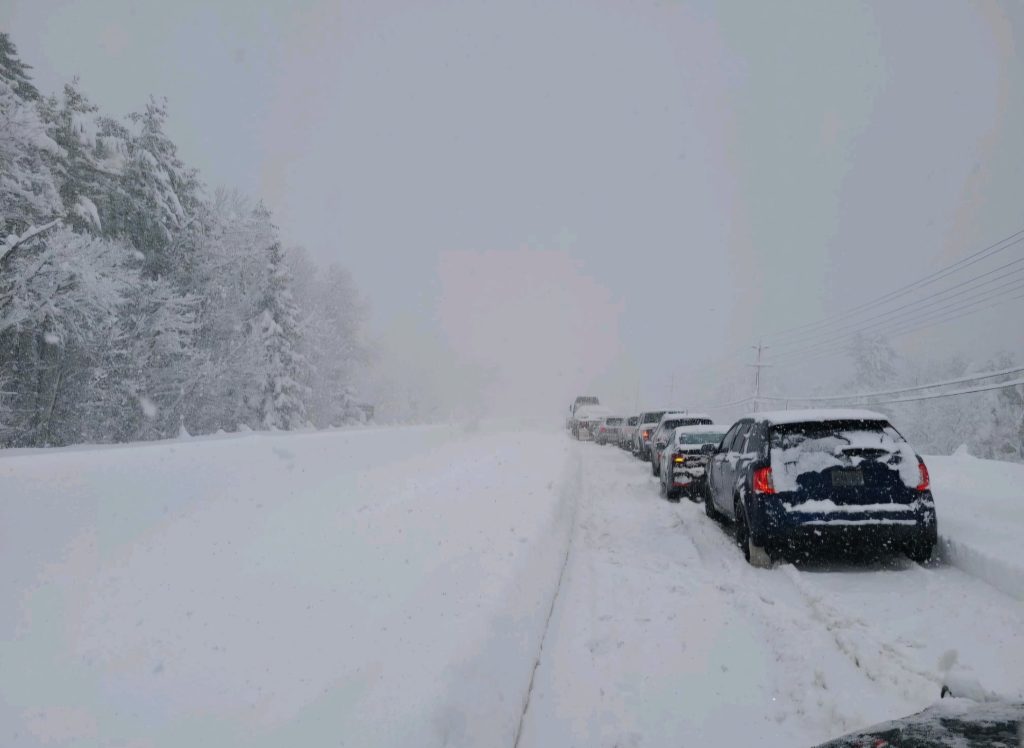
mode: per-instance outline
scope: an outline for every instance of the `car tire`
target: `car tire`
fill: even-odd
[[[905,553],[908,558],[915,563],[920,564],[926,563],[932,556],[934,548],[934,544],[926,541],[924,542],[918,542],[913,544],[906,549]]]
[[[716,522],[720,522],[721,516],[717,509],[715,508],[709,482],[705,481],[702,487],[703,489],[703,502],[706,516]]]
[[[658,463],[652,459],[651,462],[651,471],[653,476],[658,477],[660,476],[660,472]]]
[[[772,564],[772,559],[766,547],[755,544],[750,536],[745,510],[738,500],[736,503],[734,528],[736,542],[740,547],[747,562],[755,568],[770,568]]]

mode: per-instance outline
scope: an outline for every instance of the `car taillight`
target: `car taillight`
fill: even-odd
[[[680,464],[685,462],[685,456],[680,453],[678,453],[673,456],[673,463]]]
[[[772,471],[771,467],[763,467],[755,470],[753,477],[753,492],[761,494],[775,494],[772,476]]]
[[[930,489],[930,478],[928,470],[923,460],[919,456],[918,460],[919,464],[919,483],[915,489],[919,491],[925,491]]]
[[[642,438],[647,439],[649,438],[650,434],[649,430],[644,430],[642,433]]]

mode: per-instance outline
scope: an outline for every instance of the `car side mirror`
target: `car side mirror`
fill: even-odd
[[[718,445],[713,443],[703,444],[701,448],[701,454],[707,455],[711,455],[717,452]]]

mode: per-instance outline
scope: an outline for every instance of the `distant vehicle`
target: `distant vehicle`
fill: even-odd
[[[899,746],[911,746],[923,748],[991,748],[1021,745],[1024,716],[1024,702],[978,702],[961,698],[941,700],[929,708],[910,716],[876,725],[821,744],[818,748],[895,748]]]
[[[583,395],[585,396],[577,396],[574,401],[569,407],[569,414],[566,423],[566,428],[575,434],[575,424],[577,412],[581,407],[596,406],[600,404],[599,399],[595,396]]]
[[[595,442],[600,445],[605,445],[609,443],[617,443],[619,431],[625,419],[617,416],[608,416],[597,427],[597,431],[594,436]]]
[[[626,422],[620,427],[619,431],[618,446],[623,449],[630,449],[630,446],[634,431],[639,420],[639,416],[633,416],[626,419]]]
[[[683,492],[695,501],[703,498],[703,485],[706,475],[706,468],[710,455],[714,453],[725,434],[725,427],[713,425],[691,425],[674,428],[667,445],[661,453],[659,474],[662,493],[668,500],[676,500]]]
[[[650,438],[666,410],[659,410],[655,411],[646,411],[639,414],[636,429],[634,430],[632,448],[633,454],[644,460],[649,459],[649,448]]]
[[[937,539],[936,517],[927,466],[883,414],[858,410],[799,410],[758,413],[741,419],[729,429],[709,463],[704,500],[710,517],[732,519],[737,543],[752,566],[764,566],[806,543],[821,542],[844,548],[865,547],[899,550],[918,563],[929,559]]]
[[[714,421],[708,416],[703,414],[680,412],[666,412],[662,416],[649,441],[648,458],[651,463],[652,474],[656,476],[660,475],[661,454],[670,439],[675,428],[682,426],[695,425],[711,425]]]
[[[598,405],[583,406],[578,409],[574,417],[573,436],[579,440],[589,440],[595,438],[600,424],[610,415],[609,409]]]

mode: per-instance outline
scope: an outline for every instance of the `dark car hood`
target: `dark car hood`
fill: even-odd
[[[821,744],[818,748],[942,748],[955,746],[959,748],[1018,748],[1024,744],[1024,703],[1002,702],[988,702],[982,703],[960,698],[948,698],[923,711],[908,717],[880,724]]]

